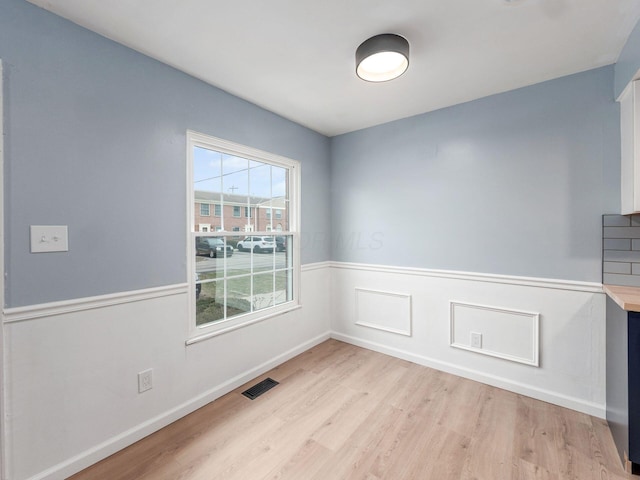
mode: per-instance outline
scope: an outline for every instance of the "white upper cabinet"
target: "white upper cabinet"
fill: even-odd
[[[630,214],[640,212],[640,79],[630,82],[618,99],[620,103],[621,126],[621,214]]]

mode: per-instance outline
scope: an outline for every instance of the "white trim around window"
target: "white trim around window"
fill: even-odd
[[[300,257],[299,253],[300,197],[300,162],[291,159],[192,131],[187,131],[187,253],[189,296],[194,301],[189,301],[189,333],[185,343],[188,345],[300,308]],[[204,288],[210,280],[201,280],[199,276],[207,277],[208,273],[202,274],[202,263],[196,268],[196,250],[195,245],[197,237],[210,236],[217,237],[226,245],[238,239],[238,230],[230,226],[221,231],[205,234],[196,232],[194,226],[195,213],[194,182],[194,152],[199,149],[205,149],[217,154],[245,159],[250,162],[260,162],[272,167],[276,167],[279,172],[286,171],[286,190],[288,194],[288,210],[289,228],[281,233],[289,237],[285,267],[277,266],[276,255],[283,255],[274,248],[273,281],[273,305],[264,307],[252,305],[251,310],[244,313],[228,315],[227,298],[231,289],[227,287],[227,282],[235,281],[238,277],[228,276],[230,262],[239,257],[240,252],[222,253],[215,258],[206,260],[219,262],[215,268],[215,273],[224,277],[224,289],[214,286],[216,304],[220,290],[224,298],[224,318],[199,325],[196,318],[203,318],[201,313],[196,314],[196,283],[201,291],[200,300],[204,294]],[[286,300],[278,304],[277,295],[279,293],[278,280],[284,274],[288,275],[286,283]],[[249,273],[253,282],[265,272],[261,270],[253,270],[254,260],[251,256],[250,265],[253,273]],[[251,235],[274,235],[266,231],[253,231]],[[255,255],[252,251],[243,251],[241,255]],[[224,204],[220,208],[224,215]],[[255,292],[251,286],[251,295]],[[201,262],[204,257],[197,257]]]

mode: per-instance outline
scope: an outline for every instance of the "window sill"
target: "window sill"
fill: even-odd
[[[301,304],[295,304],[283,309],[240,323],[228,326],[229,327],[215,329],[202,333],[197,334],[185,341],[186,346],[192,345],[208,339],[214,337],[249,326],[268,319],[295,311],[302,308]]]

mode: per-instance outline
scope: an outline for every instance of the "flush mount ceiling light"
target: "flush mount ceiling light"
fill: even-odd
[[[401,75],[407,70],[409,63],[409,44],[407,40],[399,35],[391,34],[381,34],[370,38],[361,44],[356,51],[356,73],[361,79],[372,82],[382,82],[394,79]]]

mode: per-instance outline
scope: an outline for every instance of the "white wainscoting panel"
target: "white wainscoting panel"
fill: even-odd
[[[331,330],[334,338],[508,390],[603,418],[605,414],[605,298],[601,284],[461,272],[452,272],[334,262],[331,267]],[[356,289],[386,292],[402,292],[411,297],[411,336],[390,334],[386,331],[361,327],[358,323],[371,322],[358,313]],[[484,336],[481,350],[491,351],[497,355],[482,355],[469,351],[469,333],[476,330]],[[451,301],[455,301],[453,341],[457,346],[466,348],[452,348]],[[372,312],[373,323],[380,324],[381,318]]]
[[[450,301],[450,345],[454,347],[507,360],[534,366],[539,366],[538,342],[539,320],[539,314],[510,309],[467,303]],[[478,335],[480,339],[479,345],[473,345],[472,335]]]
[[[411,336],[411,295],[402,293],[398,293],[360,288],[355,288],[356,300],[356,324],[362,326],[402,335]]]
[[[108,456],[249,381],[281,363],[329,338],[330,268],[327,264],[302,266],[301,285],[303,291],[302,308],[189,346],[185,345],[188,332],[188,288],[183,285],[7,310],[4,324],[7,383],[6,393],[8,477],[12,480],[57,480],[65,478]],[[138,394],[137,373],[153,367],[153,389]]]

